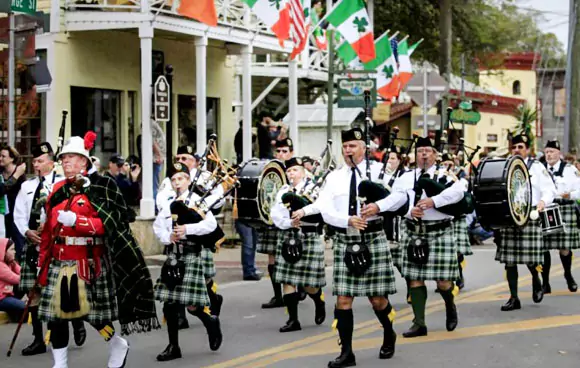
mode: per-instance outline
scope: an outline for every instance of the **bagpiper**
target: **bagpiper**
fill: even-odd
[[[544,152],[546,159],[545,165],[555,184],[557,193],[554,202],[558,204],[564,226],[564,231],[557,233],[544,235],[544,245],[546,250],[544,253],[544,263],[542,269],[542,278],[544,294],[551,294],[551,288],[549,280],[551,261],[550,249],[559,249],[561,262],[564,269],[564,275],[569,291],[576,292],[578,287],[572,275],[571,270],[573,255],[573,250],[580,248],[580,233],[578,227],[579,222],[578,219],[576,200],[580,199],[580,173],[574,166],[562,161],[561,157],[560,142],[557,140],[551,140],[547,142]]]
[[[164,303],[163,311],[167,324],[169,343],[165,350],[157,356],[157,361],[169,361],[182,357],[178,339],[178,319],[180,311],[184,306],[188,307],[188,312],[200,319],[208,333],[210,349],[214,351],[220,348],[222,340],[219,317],[213,315],[209,312],[210,300],[205,282],[202,255],[202,242],[200,236],[208,234],[216,228],[217,222],[211,212],[204,213],[200,222],[190,223],[179,216],[187,216],[179,213],[175,210],[171,210],[177,205],[183,205],[187,211],[194,211],[190,206],[201,197],[189,190],[190,180],[190,170],[186,165],[178,162],[173,165],[169,175],[176,198],[162,208],[158,214],[153,226],[156,235],[162,243],[167,246],[168,259],[162,269],[161,276],[157,281],[155,288],[156,299]]]
[[[46,205],[46,222],[42,232],[39,259],[39,278],[42,288],[38,312],[40,320],[49,323],[50,337],[55,368],[67,368],[68,360],[69,320],[83,318],[97,330],[109,345],[108,368],[125,367],[130,344],[116,332],[113,321],[119,320],[122,334],[126,334],[149,331],[160,327],[156,314],[152,281],[140,248],[133,237],[126,216],[127,208],[121,193],[113,180],[102,176],[92,170],[89,152],[93,147],[96,134],[89,131],[84,137],[71,137],[65,144],[58,158],[62,161],[62,168],[66,179],[54,185]]]
[[[27,293],[32,299],[29,308],[29,316],[33,331],[34,341],[28,346],[22,350],[22,355],[28,356],[45,353],[46,349],[43,336],[43,328],[38,316],[38,305],[40,292],[38,288],[31,293],[29,292],[34,288],[37,275],[37,268],[42,229],[44,222],[40,220],[46,215],[42,211],[47,198],[56,183],[62,181],[64,177],[57,174],[54,168],[54,153],[49,142],[43,142],[32,149],[32,163],[34,171],[38,175],[23,183],[16,199],[14,211],[14,220],[17,227],[26,240],[25,256],[22,264],[20,287],[22,291]],[[86,330],[81,319],[72,319],[74,341],[77,346],[82,346],[86,339]]]
[[[506,275],[510,291],[510,299],[501,307],[501,311],[510,311],[522,308],[518,293],[518,264],[525,264],[532,275],[532,283],[533,289],[532,298],[535,303],[540,303],[543,298],[543,292],[542,283],[539,276],[539,266],[543,263],[544,245],[541,228],[540,220],[531,218],[523,228],[511,227],[500,229],[498,239],[495,240],[498,245],[495,260],[505,265]],[[532,197],[532,207],[539,212],[543,211],[546,206],[552,203],[556,194],[555,185],[546,169],[541,163],[530,156],[530,139],[525,135],[521,134],[513,137],[511,143],[511,155],[520,155],[524,160],[530,174]]]
[[[310,193],[315,184],[307,183],[305,169],[301,158],[291,158],[285,162],[286,174],[291,184],[283,186],[277,193],[275,203],[271,210],[271,216],[276,227],[282,231],[282,240],[279,244],[276,253],[276,263],[275,280],[283,285],[283,299],[289,314],[289,318],[285,325],[280,328],[280,332],[288,332],[302,330],[298,317],[298,305],[300,298],[298,288],[302,286],[315,304],[315,322],[318,326],[323,323],[326,316],[323,288],[326,284],[325,276],[324,245],[321,238],[322,232],[322,224],[314,219],[308,222],[303,222],[291,219],[289,206],[291,202],[285,202],[285,195],[292,193],[301,196]]]
[[[378,162],[365,161],[365,144],[362,130],[357,127],[341,132],[342,144],[342,154],[346,163],[343,167],[330,173],[327,179],[328,184],[323,187],[315,203],[305,207],[296,214],[295,218],[321,213],[325,222],[335,229],[333,281],[333,294],[337,297],[334,315],[341,343],[341,354],[327,364],[329,368],[347,367],[357,365],[352,346],[352,338],[354,326],[353,303],[355,297],[367,297],[378,319],[383,327],[383,342],[379,352],[379,359],[391,359],[395,352],[396,334],[393,327],[394,310],[388,300],[388,295],[396,293],[395,280],[391,255],[383,227],[383,219],[375,214],[361,212],[358,185],[364,180],[377,180],[382,167]],[[370,178],[364,176],[369,172]]]

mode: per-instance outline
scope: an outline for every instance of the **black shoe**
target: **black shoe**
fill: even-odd
[[[35,339],[30,345],[25,348],[21,352],[23,356],[29,356],[41,354],[46,352],[46,345],[45,345],[43,340],[39,340]]]
[[[315,304],[315,321],[316,325],[320,325],[324,322],[326,317],[325,302],[322,302]]]
[[[250,274],[252,275],[244,276],[243,279],[245,281],[257,281],[261,280],[261,276],[257,274]]]
[[[223,296],[219,294],[216,294],[216,302],[215,304],[210,306],[210,310],[212,315],[219,317],[221,312],[221,308],[223,304]]]
[[[288,321],[287,321],[285,325],[278,330],[282,333],[297,331],[301,330],[301,326],[298,320],[293,320],[295,321],[290,320]]]
[[[178,330],[187,329],[189,328],[189,324],[187,319],[185,318],[179,318],[178,321]]]
[[[543,294],[545,295],[547,294],[551,294],[551,285],[549,283],[545,283],[543,286]]]
[[[267,303],[262,304],[262,309],[268,309],[284,307],[284,303],[282,299],[280,298],[281,299],[274,297]]]
[[[403,333],[403,337],[408,338],[412,338],[416,337],[425,336],[427,335],[428,331],[426,326],[420,326],[413,324],[409,330]]]
[[[222,343],[223,337],[221,330],[220,322],[219,317],[211,316],[212,320],[212,325],[207,329],[210,348],[213,352],[219,349]]]
[[[456,284],[456,285],[459,289],[460,290],[464,288],[465,286],[464,279],[462,278],[458,280],[457,280],[455,284]]]
[[[540,303],[543,299],[544,295],[543,290],[544,289],[540,286],[536,287],[533,287],[532,298],[535,304],[536,303]]]
[[[570,292],[577,292],[578,288],[578,286],[575,281],[573,277],[571,276],[568,278],[566,278],[568,288]]]
[[[521,309],[521,303],[519,299],[520,298],[516,298],[510,297],[510,298],[501,308],[502,311],[511,311],[519,309]]]
[[[338,368],[356,366],[356,359],[354,353],[351,351],[344,351],[346,352],[341,352],[341,355],[336,358],[328,363],[328,367],[331,368]]]
[[[73,324],[73,333],[75,344],[80,347],[81,346],[85,343],[86,339],[86,330],[84,326],[84,323],[81,323],[77,329]]]
[[[390,359],[394,356],[395,352],[395,347],[397,336],[395,332],[393,330],[392,335],[392,337],[390,341],[384,341],[379,353],[379,359]]]
[[[169,344],[164,351],[157,356],[157,361],[170,361],[176,359],[182,358],[180,347],[176,345]]]
[[[446,311],[446,330],[450,332],[455,330],[458,324],[458,318],[457,309],[455,304],[453,304],[450,309]]]

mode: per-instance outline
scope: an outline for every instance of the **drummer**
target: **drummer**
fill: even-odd
[[[510,299],[501,307],[501,311],[510,311],[522,308],[518,293],[518,264],[526,264],[531,274],[533,289],[532,298],[535,303],[540,303],[543,298],[543,290],[539,275],[539,265],[543,263],[544,247],[539,219],[531,219],[523,228],[511,227],[498,230],[500,238],[495,259],[501,263],[505,264],[506,275],[510,291]],[[530,139],[525,135],[517,135],[512,138],[511,145],[511,155],[520,155],[524,160],[529,170],[532,190],[532,207],[539,212],[543,211],[546,206],[552,203],[556,193],[556,188],[549,174],[543,165],[530,156]]]
[[[572,165],[566,163],[561,160],[560,142],[557,139],[548,141],[544,150],[546,160],[545,165],[552,177],[555,184],[557,193],[555,201],[559,206],[561,217],[564,223],[565,228],[563,232],[548,235],[544,235],[545,248],[547,249],[544,254],[544,263],[542,273],[543,288],[544,294],[551,294],[551,287],[549,281],[549,277],[551,262],[550,249],[559,249],[560,257],[564,270],[564,276],[566,280],[569,291],[576,292],[578,287],[571,273],[571,267],[573,256],[572,250],[580,248],[580,233],[577,225],[578,221],[576,211],[575,201],[580,199],[580,172]]]

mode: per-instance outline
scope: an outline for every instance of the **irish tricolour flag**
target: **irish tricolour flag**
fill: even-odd
[[[290,36],[290,5],[287,0],[243,0],[252,10],[260,20],[270,27],[279,40],[281,46],[283,46],[285,40],[287,40]]]
[[[342,36],[352,47],[362,62],[368,62],[376,58],[373,32],[368,14],[365,5],[364,0],[341,0],[331,11],[325,18],[329,25],[336,29]]]
[[[411,80],[413,76],[413,72],[412,65],[410,60],[407,40],[405,37],[398,45],[399,72],[399,76],[400,90]]]
[[[391,46],[391,39],[385,34],[377,40],[376,45],[377,54],[375,60],[364,64],[365,69],[370,70],[375,70],[377,73],[377,93],[386,100],[390,101],[399,94],[399,73],[397,64]]]

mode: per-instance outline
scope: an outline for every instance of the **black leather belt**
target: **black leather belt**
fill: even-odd
[[[313,233],[322,234],[322,226],[301,226],[301,231],[305,234],[309,233]]]
[[[444,230],[450,227],[451,227],[452,222],[449,220],[446,221],[434,224],[429,224],[423,223],[419,228],[419,229],[422,233],[425,232],[434,232]],[[406,221],[406,226],[408,230],[412,232],[416,232],[417,230],[417,223],[413,221],[407,220]]]
[[[374,220],[370,222],[367,223],[367,227],[366,228],[363,232],[365,233],[376,232],[383,230],[383,223],[382,219],[378,220]],[[333,227],[332,228],[335,232],[345,234],[347,233],[347,228],[343,228]]]
[[[563,205],[574,204],[575,202],[576,201],[569,199],[557,198],[553,200],[556,204]]]

